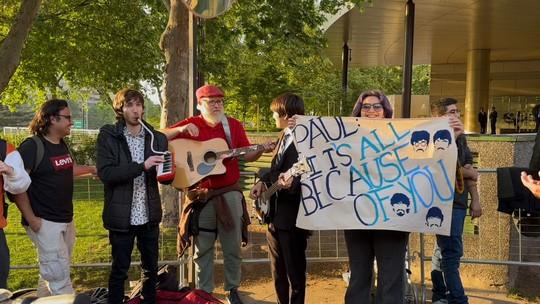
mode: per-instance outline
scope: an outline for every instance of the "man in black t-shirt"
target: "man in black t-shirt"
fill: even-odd
[[[30,131],[37,137],[25,140],[18,149],[23,159],[25,168],[29,172],[32,182],[28,190],[29,206],[22,207],[31,209],[32,217],[25,216],[22,220],[28,235],[38,250],[40,274],[37,293],[39,297],[50,295],[69,294],[74,292],[70,278],[70,266],[71,256],[75,239],[75,230],[73,220],[73,176],[96,172],[95,167],[76,165],[63,138],[69,134],[72,124],[71,113],[66,101],[53,99],[44,103],[36,114],[29,126]]]

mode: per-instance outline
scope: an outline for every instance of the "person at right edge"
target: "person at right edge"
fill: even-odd
[[[432,117],[448,117],[450,126],[454,129],[455,139],[458,151],[454,200],[453,204],[450,236],[436,235],[437,240],[433,255],[431,276],[433,284],[432,304],[457,303],[468,303],[459,273],[460,259],[463,255],[463,242],[462,238],[464,223],[467,211],[468,192],[471,194],[470,214],[472,219],[482,216],[482,210],[476,185],[478,173],[473,166],[473,156],[468,147],[463,124],[460,119],[460,112],[457,106],[457,100],[452,98],[443,98],[431,104]]]
[[[255,199],[261,195],[263,190],[263,183],[269,186],[277,181],[281,188],[271,199],[270,223],[266,234],[270,253],[271,270],[278,304],[300,304],[305,302],[306,276],[306,250],[309,231],[296,227],[296,221],[301,199],[300,178],[296,177],[285,180],[284,173],[292,167],[298,160],[298,153],[293,142],[292,129],[288,127],[288,119],[296,115],[304,115],[304,101],[298,96],[291,93],[284,93],[273,100],[270,107],[278,128],[283,129],[282,135],[271,163],[270,170],[262,174],[259,181],[251,190],[250,197]]]

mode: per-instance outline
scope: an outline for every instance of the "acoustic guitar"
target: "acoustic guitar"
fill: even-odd
[[[228,145],[225,139],[219,138],[215,138],[204,141],[198,141],[190,139],[177,139],[169,141],[169,149],[172,153],[176,171],[172,186],[180,190],[190,187],[204,178],[208,176],[222,174],[226,173],[226,168],[222,161],[228,158],[241,156],[247,153],[257,151],[264,150],[264,145],[253,145],[241,148],[229,149]]]
[[[277,180],[271,186],[267,188],[263,183],[264,190],[260,196],[254,201],[254,208],[258,219],[261,224],[268,224],[270,221],[271,207],[270,209],[271,200],[272,196],[281,188]],[[311,169],[306,159],[302,158],[297,162],[288,170],[284,174],[285,180],[302,175],[302,174],[311,172]]]

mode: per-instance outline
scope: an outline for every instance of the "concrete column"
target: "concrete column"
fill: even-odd
[[[465,130],[469,132],[480,132],[480,126],[478,120],[478,114],[482,106],[486,112],[487,111],[489,103],[490,49],[473,49],[468,51],[466,82],[466,94],[464,111],[464,118]]]

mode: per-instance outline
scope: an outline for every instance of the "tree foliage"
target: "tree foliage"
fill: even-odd
[[[308,115],[338,115],[342,103],[342,113],[346,115],[361,90],[379,88],[389,94],[401,94],[401,67],[379,67],[367,69],[350,69],[349,94],[344,97],[342,92],[340,67],[333,66],[322,52],[326,44],[321,28],[327,14],[333,14],[344,5],[363,5],[364,0],[294,0],[242,0],[235,3],[229,12],[215,19],[205,21],[200,32],[200,68],[208,82],[216,83],[225,89],[227,96],[227,112],[246,122],[251,122],[250,127],[268,130],[273,124],[269,107],[270,101],[284,91],[294,91],[305,99]],[[39,104],[49,96],[85,101],[97,92],[101,95],[101,100],[110,102],[110,95],[125,86],[140,88],[142,81],[157,89],[162,84],[165,67],[164,57],[159,42],[167,21],[168,8],[159,0],[45,0],[22,55],[22,62],[5,91],[0,96],[0,103],[13,107],[23,104]],[[6,36],[18,8],[19,0],[4,0],[0,14],[0,39]],[[421,66],[414,69],[413,92],[420,95],[429,91],[429,67]],[[113,118],[109,106],[87,107],[89,126],[106,122]],[[156,125],[159,108],[148,105],[147,116]],[[161,110],[170,111],[182,106],[175,102]],[[173,82],[166,86],[180,86]]]
[[[39,103],[44,101],[44,95],[74,99],[85,97],[88,90],[100,92],[105,95],[127,85],[137,87],[142,80],[146,80],[155,85],[160,85],[163,63],[163,59],[158,46],[159,37],[166,19],[166,12],[159,0],[135,0],[131,1],[111,0],[50,0],[44,2],[22,54],[22,61],[6,90],[1,95],[1,102],[10,106],[26,103]],[[8,10],[0,19],[0,26],[4,28],[14,10]],[[16,1],[11,6],[9,1],[6,6],[10,9]]]
[[[329,109],[335,109],[335,101],[341,98],[340,80],[338,72],[322,54],[325,43],[321,27],[328,13],[335,13],[343,4],[362,4],[362,0],[353,1],[272,0],[240,1],[235,4],[231,11],[219,18],[204,22],[201,46],[201,67],[208,81],[219,84],[226,90],[228,97],[227,111],[245,121],[253,121],[253,117],[261,117],[254,123],[266,127],[272,126],[268,105],[273,98],[284,91],[293,91],[304,97],[309,111],[314,114],[328,114],[336,112]]]

